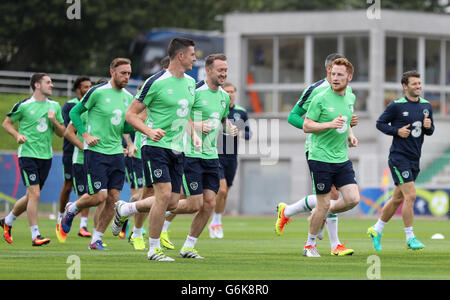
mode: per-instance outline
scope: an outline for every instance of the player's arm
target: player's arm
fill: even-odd
[[[127,146],[127,152],[129,157],[135,157],[136,152],[138,149],[134,144],[129,133],[124,133],[123,136],[124,140],[125,139]],[[130,125],[129,125],[130,127],[132,126]]]
[[[66,128],[63,122],[60,123],[57,119],[56,116],[56,112],[52,110],[49,110],[48,113],[48,118],[50,121],[54,126],[54,132],[55,132],[57,136],[62,137],[64,136],[64,131],[65,133]]]
[[[163,138],[166,132],[160,128],[156,129],[153,129],[147,126],[144,121],[140,118],[139,114],[146,109],[146,104],[138,100],[134,99],[131,104],[128,108],[125,117],[126,122],[138,131],[150,137],[154,141],[158,141]]]
[[[20,144],[22,144],[26,142],[27,140],[27,138],[23,135],[18,132],[15,128],[12,119],[8,116],[7,116],[2,124],[2,126],[6,132],[15,138],[17,143]]]
[[[250,128],[248,120],[248,116],[246,111],[244,111],[243,114],[242,119],[244,122],[244,138],[245,140],[249,140],[250,139],[252,134]]]
[[[401,127],[403,128],[396,128],[390,125],[393,120],[394,120],[395,116],[395,105],[393,101],[392,103],[387,106],[385,110],[380,116],[376,122],[376,128],[382,132],[388,135],[395,136],[393,135],[398,135],[403,137],[403,129],[407,129],[410,125],[404,126],[407,128]]]
[[[233,125],[230,120],[226,117],[225,117],[221,120],[222,124],[222,127],[224,132],[233,136],[237,136],[238,132],[238,130],[237,126]]]
[[[83,145],[82,141],[78,138],[76,134],[77,132],[76,127],[70,122],[66,129],[64,133],[64,137],[69,141],[75,146],[81,150],[83,150]]]
[[[198,136],[196,132],[198,130],[203,132],[202,129],[204,127],[200,127],[200,130],[197,127],[198,123],[204,123],[202,122],[193,122],[190,116],[188,120],[188,124],[186,127],[186,131],[189,135],[191,138],[193,146],[194,144],[194,149],[198,151],[201,150],[202,145],[202,141],[201,137]]]
[[[99,138],[91,135],[89,134],[84,126],[80,115],[87,111],[87,108],[84,106],[83,102],[79,102],[78,104],[73,107],[70,111],[69,115],[72,122],[76,129],[82,136],[85,142],[90,146],[94,146],[98,144]]]
[[[306,110],[301,107],[297,104],[296,104],[291,111],[288,116],[288,120],[287,118],[288,123],[299,129],[303,129],[304,121],[303,116],[306,112]]]
[[[358,143],[358,140],[354,134],[353,130],[351,126],[349,126],[347,138],[349,146],[350,147],[357,147]]]

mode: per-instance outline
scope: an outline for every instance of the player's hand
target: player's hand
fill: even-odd
[[[358,124],[358,120],[359,120],[358,116],[354,114],[351,119],[350,122],[350,126],[353,127],[357,125]]]
[[[91,135],[87,132],[84,132],[82,136],[87,145],[92,146],[93,146],[97,145],[100,140],[100,138]]]
[[[229,127],[227,127],[226,133],[227,133],[233,136],[237,136],[238,134],[238,130],[237,126],[233,125],[229,125]]]
[[[423,127],[427,129],[430,129],[431,127],[431,120],[428,116],[428,113],[425,113],[424,116]]]
[[[16,142],[19,144],[22,144],[26,142],[27,140],[27,139],[24,135],[20,134],[18,134],[16,138]]]
[[[349,147],[357,147],[358,145],[358,139],[354,136],[349,136],[348,139]]]
[[[136,156],[136,151],[138,151],[138,149],[133,143],[127,146],[127,153],[128,157],[130,157],[135,158]]]
[[[410,126],[410,124],[409,124],[407,125],[406,125],[398,129],[398,135],[403,138],[407,138],[410,134],[410,130],[408,129]]]
[[[51,122],[55,123],[53,122],[56,122],[56,116],[55,111],[51,110],[49,110],[48,113],[48,118]]]
[[[166,132],[166,131],[163,130],[159,128],[157,129],[150,129],[150,133],[149,136],[153,141],[157,142],[163,138]]]
[[[201,132],[204,134],[208,134],[212,129],[211,123],[209,119],[208,120],[202,121],[201,124]]]
[[[341,126],[343,126],[345,122],[344,117],[343,119],[341,114],[340,113],[339,117],[335,118],[334,120],[330,122],[330,129],[338,129],[343,127]]]
[[[197,151],[201,151],[202,145],[202,139],[195,133],[193,133],[192,136],[192,142],[194,146],[194,150]]]

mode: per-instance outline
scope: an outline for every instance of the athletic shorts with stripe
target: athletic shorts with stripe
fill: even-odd
[[[416,179],[420,171],[419,165],[419,161],[411,160],[399,155],[390,155],[388,161],[388,163],[394,183],[397,187],[397,185],[409,182],[414,182]]]
[[[23,184],[27,187],[39,184],[41,190],[42,189],[50,171],[52,162],[52,159],[42,159],[27,157],[19,157],[19,166],[22,178]]]

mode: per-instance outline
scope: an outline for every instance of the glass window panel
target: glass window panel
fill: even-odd
[[[249,85],[252,81],[255,83],[273,83],[273,39],[248,39],[248,63],[249,81]]]
[[[367,82],[369,75],[369,40],[368,36],[356,36],[354,37],[344,37],[344,49],[345,57],[353,64],[354,68],[354,72],[353,81],[363,81]]]
[[[388,37],[387,36],[385,46],[386,44],[385,55],[385,81],[388,82],[396,82],[397,80],[397,72],[396,68],[397,64],[397,38],[395,37]]]
[[[314,62],[313,77],[315,82],[326,77],[326,72],[324,64],[326,58],[329,54],[337,52],[337,38],[332,37],[328,38],[323,37],[321,38],[314,38]]]
[[[274,112],[274,99],[272,91],[267,92],[263,92],[259,91],[250,90],[245,93],[245,98],[243,102],[237,104],[242,106],[247,109],[248,113]]]
[[[304,58],[305,46],[304,39],[286,38],[280,38],[279,43],[279,83],[300,83],[304,82]]]
[[[426,40],[425,45],[426,45],[425,54],[425,82],[429,84],[440,84],[440,60],[441,44],[440,40]]]
[[[385,107],[392,102],[392,101],[397,99],[401,97],[402,95],[402,91],[400,90],[385,90],[384,95],[384,107]]]
[[[279,104],[278,111],[281,112],[290,112],[299,99],[301,95],[301,91],[290,91],[286,92],[280,92],[279,97]]]
[[[404,38],[403,41],[403,69],[401,73],[411,70],[417,70],[418,66],[417,61],[417,48],[418,44],[417,39],[413,38]]]
[[[423,96],[424,99],[428,100],[431,104],[432,106],[433,114],[436,115],[440,114],[441,107],[440,94],[441,93],[431,92],[425,92]]]
[[[443,114],[448,115],[449,115],[450,107],[450,93],[446,93],[446,100],[444,109]]]
[[[356,99],[354,109],[355,112],[367,111],[367,103],[369,95],[369,94],[368,90],[353,90],[354,95],[355,93]]]
[[[450,41],[447,41],[446,44],[446,81],[445,81],[447,85],[450,85]]]

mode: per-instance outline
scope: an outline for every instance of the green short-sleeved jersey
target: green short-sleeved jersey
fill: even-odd
[[[341,115],[346,121],[342,127],[338,129],[330,129],[317,133],[311,134],[311,141],[309,151],[309,160],[314,160],[331,163],[341,163],[348,160],[347,146],[346,141],[351,119],[353,115],[353,109],[355,101],[355,95],[346,91],[345,96],[338,96],[330,87],[318,94],[313,98],[306,115],[307,118],[320,123],[330,122]]]
[[[105,82],[90,89],[81,100],[88,113],[87,130],[90,134],[100,139],[97,145],[93,146],[88,146],[87,149],[104,154],[110,155],[123,153],[122,141],[122,137],[124,130],[125,114],[128,106],[131,102],[133,98],[132,94],[125,89],[117,90],[113,88],[110,82]]]
[[[183,137],[188,121],[191,109],[194,103],[195,85],[195,80],[186,73],[183,78],[178,78],[174,76],[168,70],[161,71],[147,79],[143,85],[140,91],[136,96],[136,99],[147,105],[148,117],[146,121],[147,126],[154,129],[162,129],[166,132],[163,138],[156,142],[147,137],[143,135],[142,146],[149,145],[174,150],[179,152],[183,152]]]
[[[208,122],[211,127],[211,131],[206,134],[200,133],[202,138],[202,149],[196,151],[193,144],[190,136],[187,136],[187,141],[185,145],[185,155],[188,157],[196,157],[206,159],[218,159],[217,140],[219,133],[222,128],[221,123],[222,119],[227,118],[229,111],[230,98],[227,92],[220,87],[216,92],[210,89],[205,81],[201,81],[196,85],[195,100],[191,113],[191,121],[198,122],[209,120]]]
[[[48,99],[42,102],[37,101],[34,97],[32,97],[15,104],[12,110],[7,114],[13,122],[19,121],[18,132],[26,137],[28,141],[18,146],[18,157],[27,157],[43,159],[49,159],[53,157],[52,146],[52,141],[54,133],[54,125],[48,118],[48,111],[55,111],[56,119],[59,123],[64,123],[62,115],[61,108],[58,102]]]
[[[72,164],[84,164],[84,151],[79,149],[78,147],[74,147],[74,150],[72,158]],[[87,127],[87,121],[88,113],[86,112],[84,112],[80,117],[83,123],[83,126]],[[77,132],[77,136],[83,143],[85,150],[88,146],[88,145],[84,143],[84,140],[82,136],[79,132]]]
[[[308,109],[313,98],[318,94],[324,91],[330,87],[330,84],[326,78],[323,79],[318,81],[312,84],[305,89],[301,95],[301,96],[296,105],[297,105],[306,111],[308,111]],[[309,146],[311,138],[311,134],[307,132],[306,136],[305,145],[305,153],[309,151]],[[346,93],[352,93],[352,90],[350,86],[347,86],[347,90]]]

